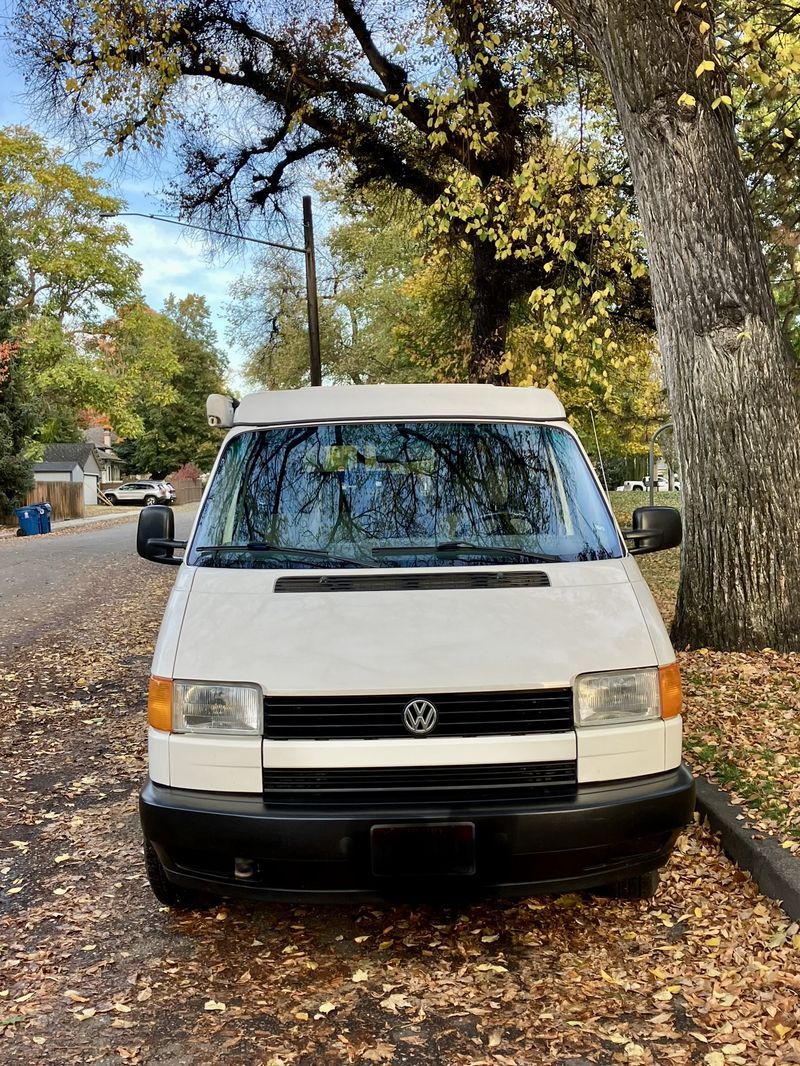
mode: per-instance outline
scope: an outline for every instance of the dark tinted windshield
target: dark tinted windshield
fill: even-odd
[[[573,561],[621,557],[622,549],[606,504],[572,436],[559,428],[538,424],[419,422],[287,427],[244,432],[231,440],[222,456],[202,512],[188,561],[195,565],[236,567],[407,566],[482,565],[537,561]]]

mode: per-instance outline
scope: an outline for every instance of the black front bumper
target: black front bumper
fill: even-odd
[[[691,819],[694,803],[694,782],[685,765],[663,774],[618,782],[578,786],[570,795],[515,803],[373,809],[269,809],[260,796],[172,789],[147,781],[140,795],[140,817],[145,837],[152,843],[170,881],[185,887],[235,895],[306,902],[358,900],[417,895],[532,895],[594,888],[664,866],[680,829]],[[376,877],[372,870],[371,830],[374,825],[444,823],[473,823],[475,827],[475,874],[430,880],[423,869],[410,869],[404,878]],[[254,859],[257,871],[252,880],[242,881],[234,878],[234,858]]]

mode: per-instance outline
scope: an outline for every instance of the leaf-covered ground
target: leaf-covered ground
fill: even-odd
[[[743,653],[717,653],[704,648],[679,652],[686,702],[684,747],[692,767],[726,789],[735,801],[741,803],[753,827],[778,836],[788,849],[800,855],[800,654],[780,654],[770,649]],[[668,624],[673,614],[679,574],[679,552],[673,551],[641,557],[640,565]],[[620,522],[629,522],[631,509],[647,501],[641,493],[610,494]],[[659,493],[655,502],[678,505],[679,495]]]
[[[0,847],[0,1021],[3,1059],[11,1063],[144,1063],[160,1066],[386,1063],[401,1066],[497,1066],[682,1063],[706,1066],[800,1063],[800,930],[720,854],[715,838],[697,825],[688,830],[668,867],[660,893],[653,903],[627,903],[579,897],[490,902],[465,907],[387,906],[316,908],[230,903],[176,917],[158,905],[146,885],[141,859],[135,795],[145,768],[143,703],[151,650],[173,571],[141,563],[130,554],[94,568],[89,587],[64,587],[40,617],[8,625],[0,616]]]

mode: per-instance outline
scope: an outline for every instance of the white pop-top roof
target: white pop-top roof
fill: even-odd
[[[233,425],[366,420],[426,419],[505,420],[565,420],[564,408],[553,392],[545,389],[494,386],[481,384],[400,384],[308,387],[295,390],[258,392],[244,397],[235,412]]]

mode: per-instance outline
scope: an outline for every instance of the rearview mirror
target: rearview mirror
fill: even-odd
[[[137,530],[137,551],[140,556],[150,561],[180,566],[182,559],[174,556],[174,549],[186,548],[186,541],[174,541],[174,513],[168,505],[152,505],[144,508],[140,513]]]
[[[649,553],[669,549],[680,545],[682,538],[682,522],[680,513],[676,508],[655,506],[635,508],[632,517],[632,529],[622,531],[629,546],[630,553],[634,555]]]

